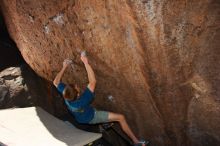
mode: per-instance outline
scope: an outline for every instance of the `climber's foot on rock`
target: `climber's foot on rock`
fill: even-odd
[[[136,146],[148,146],[148,145],[150,142],[149,141],[141,140],[137,143],[133,145]]]

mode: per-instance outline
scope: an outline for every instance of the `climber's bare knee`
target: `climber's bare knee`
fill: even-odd
[[[124,120],[125,120],[125,119],[124,115],[120,114],[114,113],[109,112],[108,118],[109,122],[117,121],[120,122]]]

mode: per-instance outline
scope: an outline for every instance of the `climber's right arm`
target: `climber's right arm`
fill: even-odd
[[[64,73],[69,64],[71,64],[71,61],[66,59],[65,59],[63,63],[63,66],[61,70],[56,76],[53,82],[53,84],[57,87],[59,83],[60,83]]]
[[[96,81],[95,74],[92,68],[88,62],[88,58],[85,56],[81,56],[81,59],[85,66],[87,73],[89,82],[88,87],[90,90],[90,91],[94,92],[96,85]]]

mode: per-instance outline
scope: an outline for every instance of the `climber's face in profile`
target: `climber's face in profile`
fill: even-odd
[[[76,84],[69,84],[68,86],[67,84],[63,92],[63,97],[68,100],[74,100],[78,98],[76,97],[78,97],[80,93],[80,89],[78,85]]]

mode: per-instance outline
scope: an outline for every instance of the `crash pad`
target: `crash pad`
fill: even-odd
[[[16,146],[46,146],[52,145],[55,146],[66,146],[64,145],[73,146],[82,146],[92,142],[102,137],[102,135],[98,133],[93,133],[81,130],[77,128],[71,124],[67,122],[60,120],[39,107],[30,107],[26,108],[19,108],[0,110],[0,142],[5,145]]]

